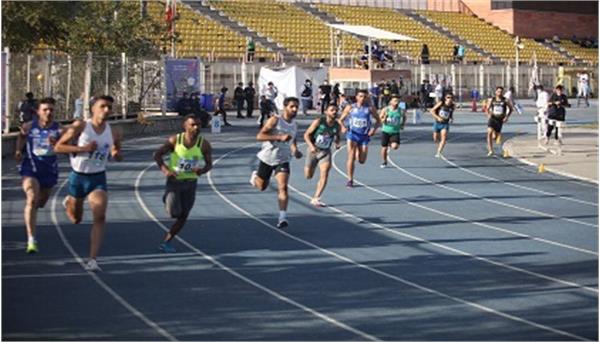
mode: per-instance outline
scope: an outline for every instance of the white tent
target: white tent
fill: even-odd
[[[313,87],[313,103],[315,102],[317,89],[328,77],[328,68],[321,68],[313,70],[309,69],[305,69],[295,66],[284,69],[275,70],[264,67],[260,68],[258,83],[258,89],[259,95],[262,95],[267,87],[268,82],[273,82],[274,86],[278,89],[278,95],[275,101],[278,109],[283,109],[283,98],[293,96],[299,98],[303,88],[306,79],[311,80]]]
[[[346,32],[368,38],[368,57],[369,69],[372,70],[371,52],[372,44],[372,39],[382,40],[403,41],[417,41],[417,39],[407,36],[365,25],[356,25],[334,24],[326,24],[331,27],[331,64],[333,64],[333,29]],[[339,48],[337,52],[338,67],[339,67],[340,53]]]

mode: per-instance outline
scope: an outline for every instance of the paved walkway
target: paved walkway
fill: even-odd
[[[544,164],[545,171],[560,174],[564,176],[580,179],[596,183],[598,183],[598,129],[585,128],[579,127],[566,127],[564,134],[564,144],[561,149],[552,138],[549,143],[542,148],[538,147],[535,134],[522,135],[506,141],[503,147],[509,152],[510,156],[530,165],[534,165],[539,168],[539,164]]]

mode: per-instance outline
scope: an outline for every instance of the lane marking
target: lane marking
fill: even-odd
[[[173,341],[178,340],[172,335],[153,321],[151,320],[129,303],[114,290],[101,279],[95,272],[85,271],[85,264],[83,259],[74,249],[66,237],[58,221],[56,213],[56,206],[58,195],[69,179],[65,179],[53,195],[51,209],[51,218],[57,232],[63,244],[67,249],[76,261],[92,279],[114,299],[136,317],[159,334],[168,340]]]
[[[580,340],[587,340],[586,338],[541,324],[493,309],[480,304],[459,298],[424,286],[366,265],[327,249],[297,237],[279,229],[275,226],[259,218],[237,205],[217,189],[212,179],[212,172],[208,172],[207,176],[209,184],[215,193],[231,206],[243,214],[262,224],[262,225],[300,243],[358,267],[392,280],[402,283],[409,286],[450,300],[456,302],[517,322],[521,323],[543,330]],[[248,147],[248,145],[226,153],[220,157],[214,164],[232,154]]]
[[[302,304],[271,289],[258,283],[226,266],[209,255],[194,246],[179,236],[175,236],[176,239],[188,248],[228,273],[254,287],[276,298],[318,318],[328,323],[344,330],[352,333],[366,340],[377,341],[380,340],[374,336],[352,327],[318,311]],[[148,208],[141,197],[139,190],[139,186],[144,173],[156,164],[153,161],[150,165],[141,171],[136,179],[134,187],[137,200],[140,206],[152,221],[153,220],[163,231],[168,232],[169,228],[164,225]],[[226,154],[215,161],[212,165],[216,165]],[[230,153],[247,147],[243,147],[232,151]],[[210,171],[207,176],[210,177]]]

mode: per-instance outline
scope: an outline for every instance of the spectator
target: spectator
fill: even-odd
[[[453,48],[452,58],[455,63],[458,59],[458,47],[456,44]]]
[[[373,86],[369,89],[371,101],[372,101],[372,105],[377,109],[379,109],[379,102],[381,90],[379,85],[375,83],[373,83]]]
[[[538,116],[543,119],[547,119],[548,106],[549,100],[549,94],[544,90],[542,85],[536,85],[535,90],[537,95],[536,104]],[[547,129],[547,125],[545,121],[542,121],[542,123],[538,125],[538,140],[543,136]]]
[[[230,126],[232,125],[227,122],[227,114],[225,108],[225,96],[229,88],[223,87],[222,86],[220,96],[217,98],[216,103],[214,116],[221,114],[223,118],[224,126]]]
[[[465,47],[463,45],[459,45],[458,47],[458,51],[457,55],[459,62],[460,60],[461,64],[465,56]]]
[[[245,118],[242,114],[243,107],[245,98],[243,84],[242,82],[239,82],[237,87],[234,90],[234,101],[236,104],[237,114],[236,118]]]
[[[319,87],[319,97],[321,112],[322,115],[324,115],[324,112],[327,106],[330,102],[330,99],[332,88],[329,84],[327,80],[324,80],[323,84]]]
[[[421,64],[429,64],[429,55],[430,57],[429,50],[427,44],[423,44],[421,54]]]
[[[244,94],[246,102],[247,113],[246,117],[251,119],[253,111],[254,107],[254,98],[256,94],[255,88],[254,90],[253,86],[253,82],[249,81],[247,87],[244,88]]]
[[[443,95],[443,87],[441,83],[439,82],[438,82],[435,87],[435,91],[434,89],[435,95],[435,103],[438,103],[442,101]]]
[[[263,94],[271,103],[271,112],[277,114],[277,110],[275,100],[277,98],[278,94],[278,89],[274,86],[273,82],[268,82],[267,87],[264,89]]]
[[[251,63],[254,61],[255,49],[255,43],[252,38],[248,38],[247,43],[247,62]]]
[[[523,109],[521,105],[514,99],[514,95],[513,95],[515,91],[514,87],[511,86],[505,93],[504,96],[513,106],[518,114],[521,115],[522,115],[523,111]]]
[[[267,99],[265,95],[261,95],[263,96],[260,96],[260,101],[259,103],[260,111],[259,126],[262,128],[265,121],[270,117],[271,111],[271,102]]]
[[[580,101],[583,96],[584,99],[587,107],[589,107],[590,106],[589,101],[589,77],[587,73],[579,73],[577,74],[578,80],[578,84],[577,82],[578,87],[577,92],[577,107],[581,106],[580,105]]]
[[[338,107],[338,111],[341,113],[345,108],[347,106],[351,104],[345,94],[341,94],[340,97],[339,101],[340,103]]]
[[[207,128],[210,120],[210,117],[208,113],[202,106],[200,102],[200,97],[198,92],[195,92],[191,94],[190,100],[192,111],[195,117],[199,119],[201,123],[201,127],[203,128]]]
[[[431,91],[430,85],[428,80],[423,80],[419,91],[421,104],[421,109],[424,111],[428,108],[430,100],[429,94]]]
[[[336,105],[336,107],[339,103],[339,99],[341,92],[339,88],[340,87],[339,83],[335,83],[331,93],[331,103]]]
[[[301,101],[302,109],[304,116],[308,115],[308,111],[312,106],[312,98],[313,94],[312,83],[309,79],[305,79],[304,87],[301,93]]]
[[[19,123],[21,124],[32,121],[35,118],[37,109],[37,101],[34,97],[34,95],[31,91],[25,94],[25,99],[20,102],[18,106],[19,110]]]
[[[192,109],[190,99],[188,98],[188,94],[187,92],[183,92],[181,97],[178,101],[176,105],[176,110],[180,116],[185,116],[192,113]]]
[[[385,81],[384,85],[383,83],[382,95],[381,107],[386,107],[388,104],[391,98],[392,93],[390,84],[388,81]]]
[[[391,95],[392,94],[399,95],[400,92],[399,89],[398,83],[394,80],[392,80],[390,86]]]
[[[566,114],[566,107],[570,107],[567,97],[563,92],[564,89],[562,85],[557,85],[554,92],[551,96],[548,105],[548,118],[552,120],[560,121],[564,122]],[[546,134],[545,144],[548,144],[552,131],[556,128],[555,137],[559,144],[562,144],[562,140],[558,132],[558,128],[554,125],[548,123],[548,128]]]
[[[78,120],[78,119],[82,119],[83,115],[83,108],[85,92],[82,92],[79,97],[75,99],[74,106],[75,110],[73,114],[73,119]]]

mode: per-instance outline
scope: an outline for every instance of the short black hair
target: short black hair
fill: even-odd
[[[89,101],[89,105],[90,109],[93,107],[96,102],[100,100],[104,100],[111,103],[112,105],[114,102],[114,98],[108,95],[98,95],[100,96],[95,96],[91,97]]]
[[[186,122],[187,120],[192,119],[196,120],[197,119],[195,115],[193,114],[188,114],[183,117],[183,119],[182,124]]]
[[[401,96],[398,94],[393,94],[391,95],[391,99],[397,98],[395,99],[401,99]]]
[[[500,89],[504,90],[504,87],[502,86],[498,86],[497,85],[496,90]]]
[[[362,93],[366,96],[368,96],[369,92],[368,94],[368,90],[364,89],[359,89],[356,94],[359,95],[357,94]]]
[[[331,101],[328,105],[327,103],[326,109],[329,109],[327,108],[332,107],[336,108],[337,111],[338,107],[336,103],[332,102]]]
[[[34,94],[31,92],[27,92],[25,95],[26,98],[30,99],[34,98]]]
[[[299,99],[295,97],[286,97],[283,102],[284,107],[285,107],[291,102],[296,102],[297,104],[299,103]]]
[[[554,88],[557,89],[564,90],[564,87],[563,86],[559,84],[560,85],[558,85]]]
[[[42,104],[48,104],[55,105],[56,101],[54,98],[50,97],[45,97],[39,101],[38,106]]]

